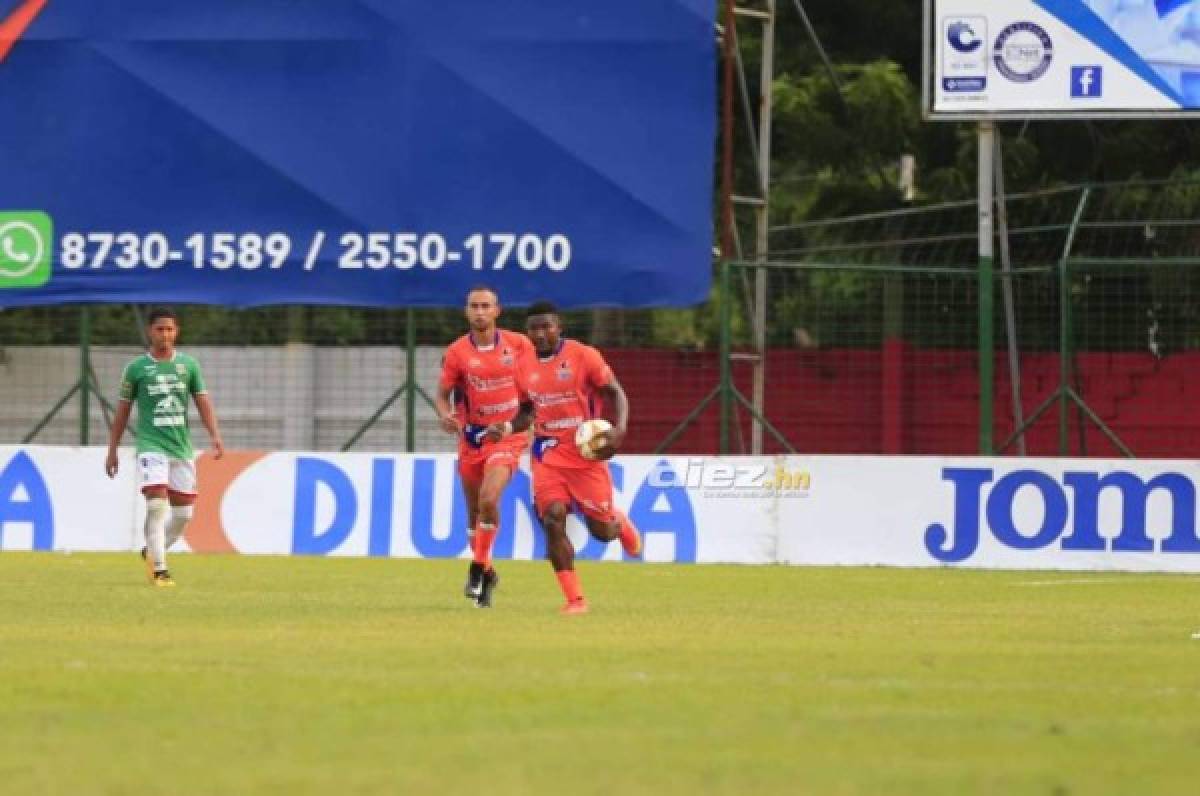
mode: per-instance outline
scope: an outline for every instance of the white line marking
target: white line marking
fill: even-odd
[[[1050,586],[1104,584],[1109,583],[1125,583],[1137,581],[1151,580],[1155,578],[1143,577],[1110,577],[1108,578],[1083,578],[1060,580],[1026,581],[1018,582],[1013,585],[1024,586]]]

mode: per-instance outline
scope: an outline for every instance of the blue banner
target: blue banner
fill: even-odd
[[[710,284],[716,68],[712,0],[458,0],[442,3],[396,0],[0,0],[0,306],[80,302],[189,302],[244,306],[290,303],[390,306],[459,306],[469,285],[494,284],[507,305],[547,298],[566,306],[683,306],[705,300]]]

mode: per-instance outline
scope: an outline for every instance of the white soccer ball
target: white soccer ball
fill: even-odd
[[[611,430],[612,426],[608,421],[602,418],[596,418],[581,423],[577,428],[575,436],[575,443],[580,453],[585,459],[594,460],[598,458],[598,453],[594,450],[593,445],[600,442],[599,448],[603,446],[602,440],[596,440],[598,434]]]

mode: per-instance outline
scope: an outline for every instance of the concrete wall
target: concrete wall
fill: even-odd
[[[339,450],[365,420],[381,407],[404,380],[406,362],[403,348],[383,347],[325,348],[300,343],[283,346],[203,346],[182,348],[199,360],[220,420],[227,447],[272,450]],[[71,346],[18,346],[0,348],[0,443],[20,442],[79,379],[79,349]],[[353,448],[362,451],[399,451],[405,446],[404,399],[401,395]],[[135,347],[96,347],[92,349],[93,367],[103,395],[115,404],[122,367],[140,351]],[[79,401],[75,395],[33,441],[43,444],[79,444]],[[416,422],[418,451],[454,451],[455,439],[438,430],[433,410],[418,397]],[[442,348],[422,347],[416,353],[417,382],[432,396],[440,368]],[[101,445],[107,441],[107,425],[98,401],[91,400],[89,444]],[[191,420],[197,447],[207,447],[207,436],[193,406]]]

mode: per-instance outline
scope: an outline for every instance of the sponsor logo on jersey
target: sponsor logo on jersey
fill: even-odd
[[[561,418],[545,422],[543,426],[544,429],[550,431],[570,429],[574,428],[582,424],[584,420],[582,416],[573,416],[571,417]]]
[[[545,393],[530,391],[529,396],[539,407],[546,407],[570,403],[577,400],[577,395],[573,392]]]
[[[505,376],[493,378],[486,378],[468,374],[467,379],[468,384],[473,388],[480,391],[492,391],[502,389],[511,388],[515,382],[511,376]]]
[[[481,415],[493,415],[513,410],[518,407],[518,401],[514,398],[502,403],[483,406],[479,407],[477,412]]]

